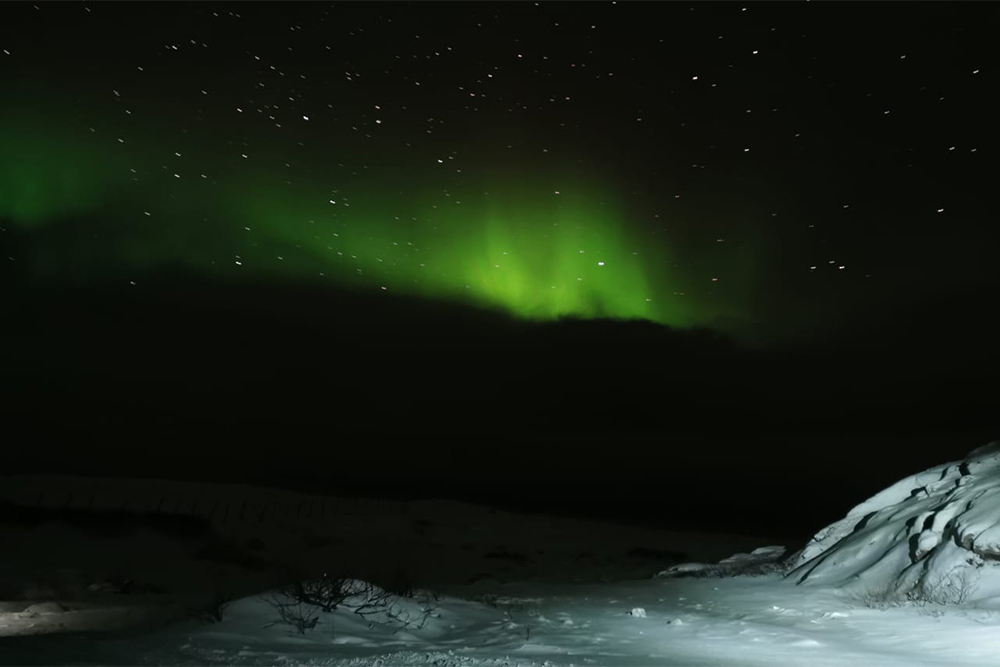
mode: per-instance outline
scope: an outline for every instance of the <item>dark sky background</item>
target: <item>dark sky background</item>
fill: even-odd
[[[4,447],[17,469],[221,478],[354,493],[450,496],[659,522],[809,532],[901,476],[960,455],[997,435],[995,327],[998,234],[995,222],[999,7],[991,3],[489,3],[20,3],[0,6],[0,232]]]

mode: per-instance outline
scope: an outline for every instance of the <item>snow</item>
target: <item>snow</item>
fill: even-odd
[[[435,584],[391,601],[391,606],[363,617],[348,603],[315,615],[316,626],[299,631],[281,619],[269,601],[277,591],[244,571],[250,590],[225,607],[218,623],[179,614],[181,593],[130,595],[86,588],[89,599],[0,600],[0,634],[25,636],[3,638],[0,663],[355,666],[426,665],[477,667],[732,665],[995,665],[1000,649],[1000,505],[1000,445],[977,450],[964,459],[911,475],[854,508],[843,519],[819,531],[802,550],[790,555],[772,540],[616,527],[572,519],[511,514],[468,505],[425,502],[390,512],[369,507],[361,518],[340,510],[331,515],[277,510],[273,500],[255,505],[277,519],[239,523],[213,523],[215,530],[231,530],[243,540],[254,534],[263,545],[258,554],[298,553],[306,536],[324,558],[359,540],[373,545],[382,553],[429,565],[418,576]],[[101,542],[124,550],[131,540],[144,543],[139,553],[166,552],[177,577],[158,586],[188,580],[206,590],[224,567],[217,562],[204,571],[183,563],[184,545],[142,532]],[[34,553],[27,540],[45,552],[67,535],[68,527],[41,526],[29,534],[5,529],[10,552]],[[55,622],[70,630],[125,626],[119,621],[144,615],[155,627],[142,633],[61,633]],[[209,508],[211,489],[184,488]],[[226,489],[239,507],[250,490]],[[679,551],[699,562],[670,563],[670,555]],[[302,507],[302,498],[287,496],[286,506]],[[236,576],[241,565],[229,564],[226,576]],[[109,494],[115,483],[105,480],[100,487]],[[77,485],[72,492],[86,498],[87,490]],[[62,480],[63,490],[80,483]],[[169,494],[161,484],[153,495]]]
[[[934,616],[918,608],[900,608],[883,611],[857,607],[834,590],[796,586],[776,573],[760,577],[659,579],[583,585],[575,584],[509,583],[491,590],[502,595],[487,602],[474,590],[406,602],[414,613],[430,600],[437,613],[419,630],[402,631],[387,625],[369,623],[344,610],[320,615],[316,628],[303,635],[275,621],[274,610],[256,596],[235,602],[221,623],[207,625],[190,622],[131,639],[97,641],[76,637],[63,641],[60,663],[135,664],[137,654],[147,663],[189,665],[270,664],[372,667],[376,665],[512,666],[571,665],[830,665],[993,665],[1000,646],[1000,615],[995,611],[966,609]],[[53,656],[53,637],[47,637],[44,656]],[[24,644],[22,650],[37,650],[40,643]],[[646,615],[633,613],[639,607]]]
[[[886,591],[898,596],[947,602],[986,601],[1000,594],[1000,441],[972,451],[964,460],[943,464],[907,477],[852,509],[845,518],[820,531],[803,550],[791,578],[804,585],[831,585],[855,591]]]

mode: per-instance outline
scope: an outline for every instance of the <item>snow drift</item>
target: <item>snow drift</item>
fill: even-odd
[[[801,584],[820,584],[941,603],[962,603],[1000,596],[1000,440],[972,451],[964,460],[940,465],[903,479],[852,509],[845,518],[821,530],[802,551],[788,577]]]

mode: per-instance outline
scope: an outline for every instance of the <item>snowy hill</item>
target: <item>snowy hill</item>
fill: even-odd
[[[798,583],[832,585],[870,594],[945,603],[969,602],[1000,596],[1000,440],[972,452],[963,460],[940,465],[901,480],[851,510],[845,518],[821,530],[804,549],[789,577]]]

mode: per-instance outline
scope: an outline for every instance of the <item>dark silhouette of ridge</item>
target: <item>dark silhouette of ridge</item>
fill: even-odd
[[[141,284],[51,288],[19,286],[4,303],[2,420],[19,453],[7,472],[35,470],[212,479],[402,497],[439,496],[564,508],[656,517],[669,497],[697,498],[696,516],[725,515],[756,524],[789,518],[774,510],[794,495],[818,521],[837,517],[844,507],[820,491],[834,483],[853,499],[898,477],[897,460],[937,462],[995,437],[995,393],[933,359],[894,354],[883,346],[749,348],[711,330],[676,330],[646,321],[568,319],[537,323],[461,304],[288,283],[228,284],[166,271],[142,277]],[[700,487],[707,480],[755,499],[736,509]],[[801,471],[802,460],[812,461],[809,475]]]

